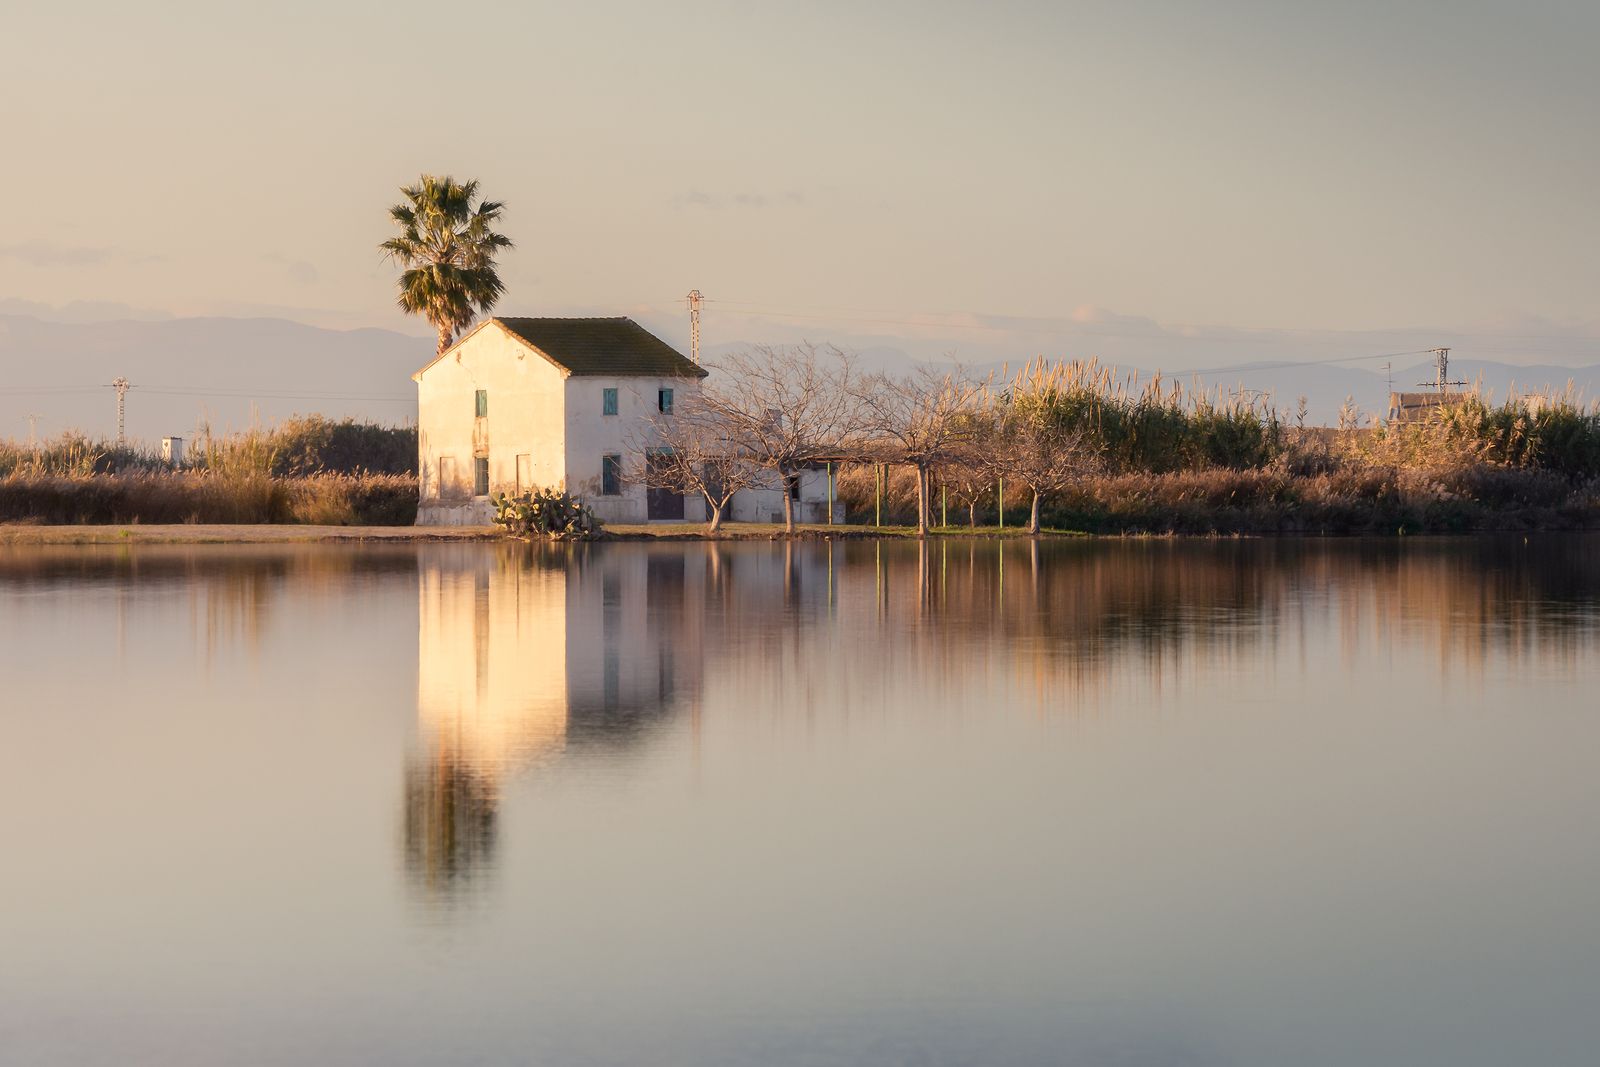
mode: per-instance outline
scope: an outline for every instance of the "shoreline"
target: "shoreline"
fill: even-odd
[[[85,525],[0,524],[0,548],[18,546],[65,546],[249,544],[374,544],[538,542],[512,538],[491,527],[407,526],[343,526],[283,524]],[[685,527],[625,525],[608,529],[602,537],[587,543],[624,542],[722,542],[871,540],[916,541],[914,527],[801,525],[793,533],[765,524],[730,524],[712,536],[698,522]],[[1337,532],[1317,531],[1225,532],[1132,531],[1112,533],[1046,529],[1036,536],[1038,540],[1173,540],[1310,539],[1368,537],[1403,539],[1422,536],[1464,537],[1584,532],[1580,529],[1554,527],[1545,529],[1501,529]],[[928,540],[1033,540],[1023,528],[937,527],[929,532]]]
[[[326,543],[378,542],[395,543],[434,542],[471,542],[501,540],[502,534],[489,527],[345,526],[278,524],[198,524],[52,525],[0,524],[0,546],[31,545],[219,544]]]
[[[53,545],[380,543],[447,543],[510,542],[515,540],[494,527],[415,526],[337,526],[285,524],[120,524],[84,525],[0,524],[0,546]],[[727,524],[713,536],[699,523],[651,526],[635,524],[607,528],[603,536],[590,543],[671,541],[892,540],[916,539],[913,527],[806,524],[787,534],[781,526],[749,523]],[[930,538],[1025,539],[1030,536],[1022,529],[938,528]],[[1091,535],[1047,529],[1038,536],[1042,539],[1079,538]]]

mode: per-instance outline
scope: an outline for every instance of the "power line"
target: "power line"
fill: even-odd
[[[222,389],[211,390],[180,387],[140,387],[143,393],[155,395],[188,396],[204,398],[273,399],[306,400],[338,400],[388,402],[415,402],[416,396],[387,396],[326,392],[274,392]]]
[[[119,375],[109,386],[116,391],[117,405],[117,441],[119,446],[125,444],[125,399],[127,391],[134,386],[124,377]]]
[[[830,322],[851,322],[874,323],[885,326],[930,326],[936,330],[986,330],[995,333],[1005,333],[1016,330],[1016,326],[992,326],[980,323],[929,322],[907,318],[863,318],[850,315],[829,315]],[[779,312],[775,310],[761,310],[743,309],[733,313],[740,315],[757,315],[768,318],[816,318],[815,312]]]
[[[1448,386],[1465,386],[1465,381],[1452,381],[1448,380],[1449,370],[1449,355],[1450,349],[1446,347],[1438,347],[1430,350],[1435,357],[1435,382],[1431,383],[1425,382],[1417,384],[1421,387],[1433,385],[1441,397],[1446,393]]]
[[[701,312],[703,297],[699,289],[692,289],[687,296],[690,320],[691,359],[697,366],[700,362],[699,350],[700,346],[700,332]]]
[[[1230,366],[1198,369],[1180,372],[1188,374],[1208,374],[1281,369],[1355,362],[1376,359],[1391,359],[1405,356],[1429,354],[1435,350],[1429,349],[1400,352],[1382,353],[1314,360],[1289,361],[1274,363],[1239,364]]]
[[[98,393],[103,386],[43,386],[41,387],[0,387],[0,395],[31,396],[38,395]]]

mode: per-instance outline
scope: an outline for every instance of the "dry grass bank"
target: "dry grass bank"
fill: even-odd
[[[60,474],[19,471],[0,478],[0,522],[45,525],[148,524],[307,524],[341,526],[410,526],[416,521],[417,487],[415,477],[400,475],[350,474],[317,474],[300,477],[282,477],[255,472],[221,473],[205,470],[153,471],[107,474]]]

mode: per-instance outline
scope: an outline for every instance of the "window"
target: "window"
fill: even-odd
[[[601,494],[605,496],[616,496],[621,494],[622,489],[621,485],[622,479],[621,474],[622,456],[614,454],[607,454],[602,457],[602,477]]]
[[[797,474],[786,477],[787,483],[788,493],[791,499],[799,501],[800,497],[801,477]]]
[[[663,388],[658,391],[658,410],[662,413],[670,414],[673,410],[673,390],[670,388]]]
[[[487,417],[487,390],[476,390],[475,397],[475,413],[476,417]]]
[[[618,390],[614,388],[605,388],[602,392],[602,414],[606,416],[614,416],[618,414]]]
[[[474,496],[487,496],[489,492],[489,462],[486,456],[474,457]]]

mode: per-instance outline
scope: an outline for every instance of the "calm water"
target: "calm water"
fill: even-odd
[[[516,546],[0,549],[0,842],[0,1063],[89,1064],[1593,1064],[1600,1046],[1600,539],[1014,544],[638,545],[549,550]]]

